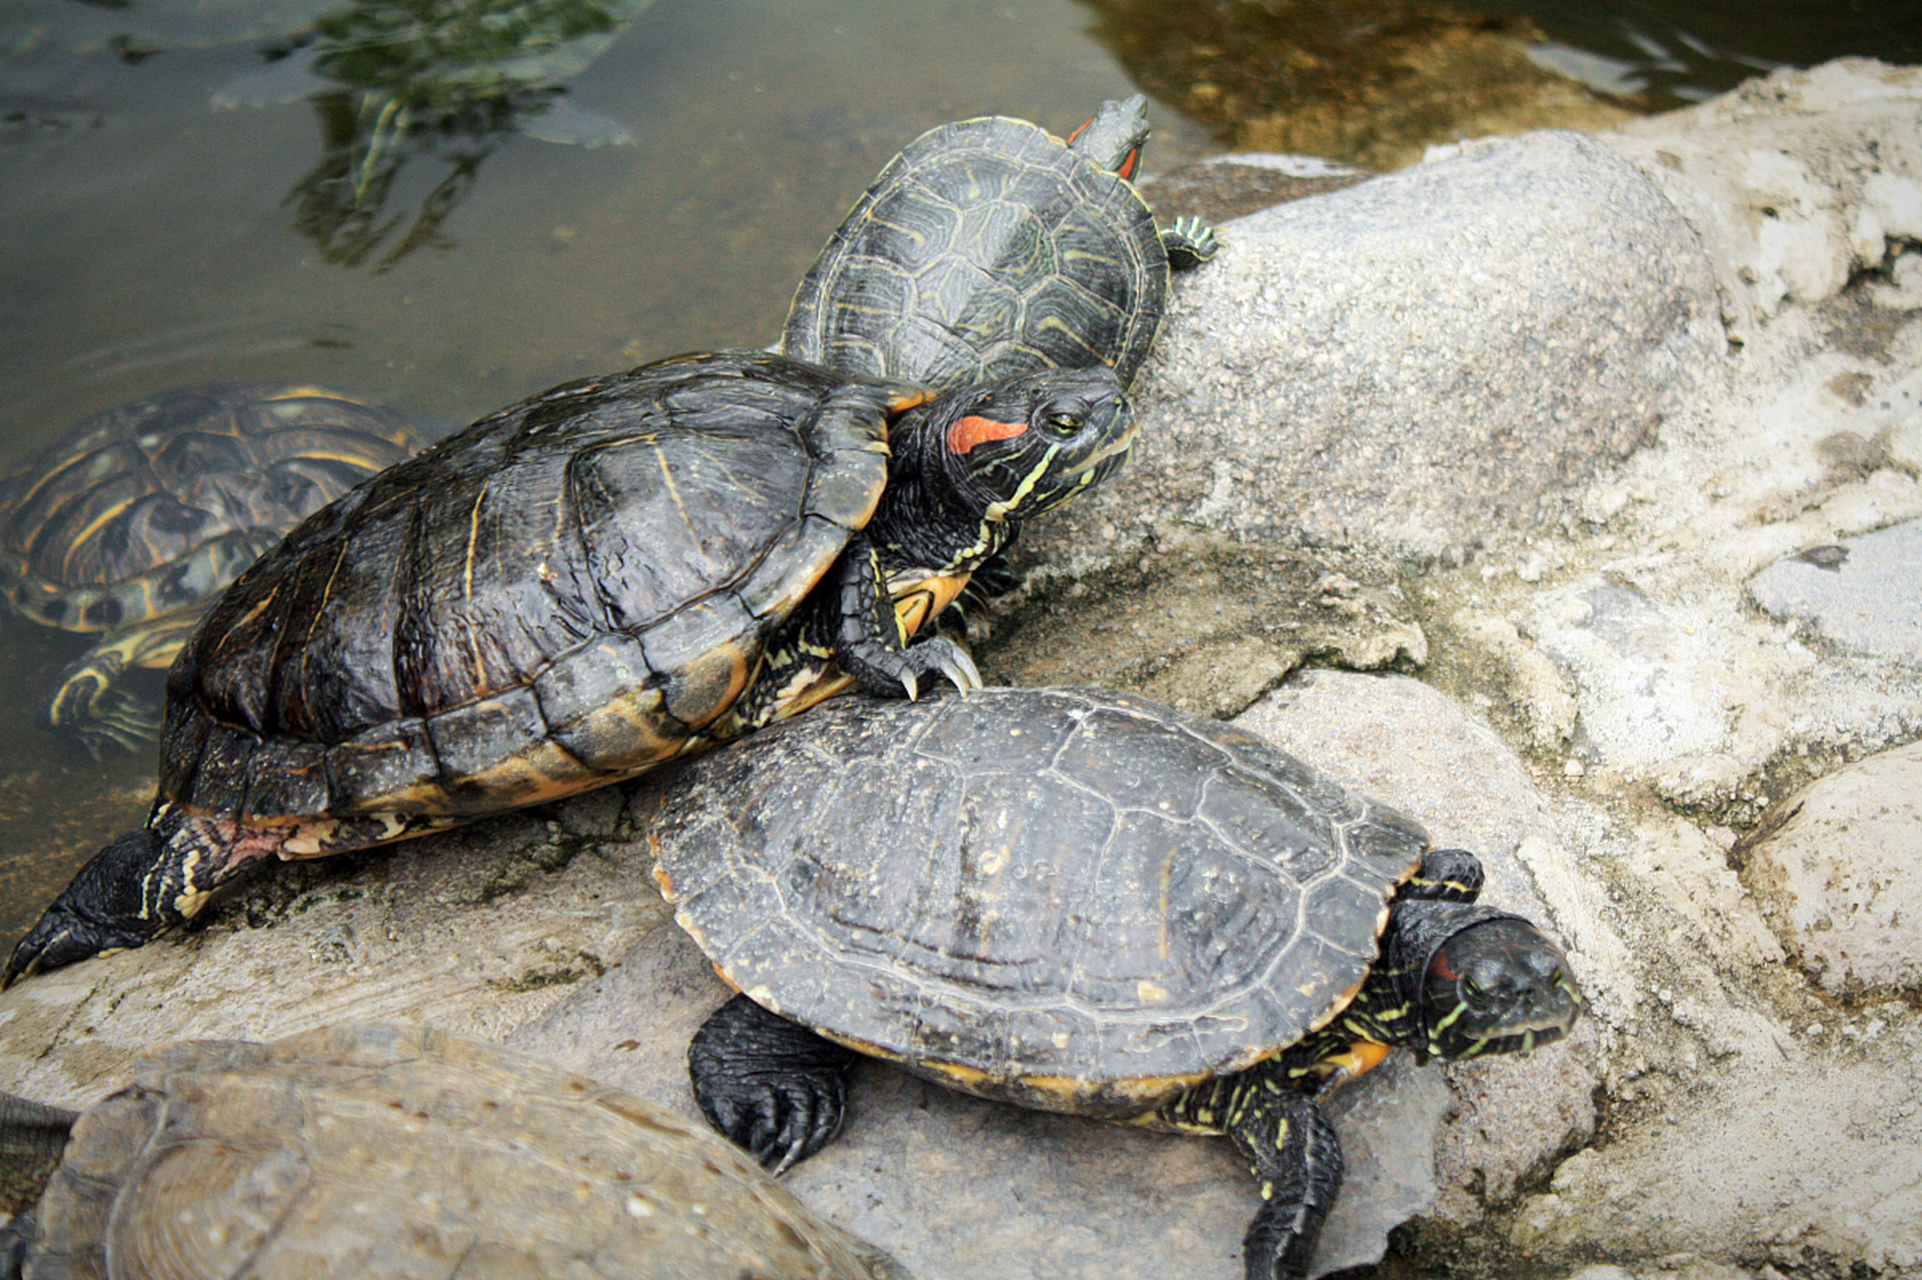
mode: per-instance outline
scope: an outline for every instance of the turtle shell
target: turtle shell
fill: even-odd
[[[132,1085],[83,1114],[36,1214],[38,1236],[25,1255],[25,1275],[199,1280],[203,1277],[439,1277],[509,1275],[536,1280],[761,1275],[867,1280],[895,1273],[877,1251],[812,1215],[728,1143],[641,1100],[520,1053],[419,1028],[374,1025],[325,1027],[277,1042],[204,1041],[170,1045],[139,1062]]]
[[[888,376],[943,387],[1046,370],[1108,364],[1127,386],[1147,354],[1165,309],[1170,274],[1167,253],[1148,206],[1118,172],[1123,156],[1094,156],[1018,118],[984,117],[943,125],[914,140],[888,164],[837,229],[796,290],[783,340],[784,351],[849,375]],[[1118,105],[1146,136],[1145,114],[1139,98]]]
[[[604,784],[670,757],[731,706],[756,673],[767,637],[827,571],[851,533],[869,520],[886,481],[888,392],[772,355],[729,353],[674,358],[628,372],[569,383],[492,415],[372,480],[297,528],[223,595],[170,670],[159,796],[176,809],[264,827],[351,816],[475,816]],[[325,821],[307,823],[316,846],[289,845],[282,855],[327,852]]]
[[[0,594],[22,614],[45,625],[86,632],[106,631],[197,606],[230,583],[294,525],[374,473],[407,457],[415,443],[405,425],[391,411],[306,385],[216,383],[172,390],[86,418],[0,487]]]
[[[1195,1082],[1244,1069],[1325,1025],[1354,997],[1373,960],[1394,888],[1413,873],[1430,842],[1412,819],[1354,795],[1259,738],[1128,695],[1092,689],[994,689],[906,704],[843,699],[689,764],[653,834],[657,876],[680,921],[727,980],[755,1001],[843,1043],[968,1092],[1037,1107],[1107,1116],[1140,1115]]]

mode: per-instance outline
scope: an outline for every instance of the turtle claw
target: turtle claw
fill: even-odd
[[[904,653],[905,665],[898,678],[909,702],[917,700],[920,692],[920,676],[939,672],[962,694],[984,687],[984,682],[970,655],[951,639],[938,636],[921,641]]]
[[[744,1096],[738,1095],[720,1102],[708,1118],[715,1128],[746,1149],[770,1174],[777,1176],[822,1147],[838,1133],[845,1113],[841,1089],[817,1090],[809,1080],[766,1081]]]

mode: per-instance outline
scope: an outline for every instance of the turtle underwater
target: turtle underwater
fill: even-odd
[[[1434,850],[1425,830],[1399,812],[1356,796],[1260,739],[1132,696],[1093,689],[989,689],[911,704],[845,699],[687,764],[651,833],[658,879],[681,924],[738,993],[697,1031],[687,1054],[695,1097],[712,1123],[777,1172],[820,1149],[840,1127],[847,1072],[855,1052],[886,1059],[947,1087],[1031,1107],[1229,1137],[1252,1167],[1263,1201],[1243,1240],[1248,1280],[1301,1280],[1343,1172],[1339,1140],[1314,1098],[1405,1045],[1422,1062],[1530,1049],[1562,1038],[1582,1009],[1578,988],[1561,950],[1528,920],[1478,902],[1482,866],[1465,850]]]
[[[1135,438],[1128,400],[1111,370],[1057,371],[945,392],[852,380],[777,355],[740,352],[684,356],[555,388],[494,414],[376,477],[310,518],[242,576],[216,604],[170,670],[156,802],[147,826],[112,841],[82,868],[10,955],[4,980],[142,942],[198,913],[211,893],[265,857],[307,858],[367,847],[608,784],[799,711],[854,681],[874,693],[914,696],[929,676],[974,688],[981,681],[967,655],[943,636],[914,637],[1018,524],[1116,473]]]
[[[211,600],[303,518],[418,447],[408,427],[392,411],[322,388],[292,383],[212,383],[173,389],[92,415],[76,424],[0,485],[0,596],[18,613],[42,625],[101,635],[97,643],[61,673],[40,718],[47,727],[77,737],[97,755],[111,743],[130,748],[152,738],[159,717],[114,684],[126,667],[167,668]]]
[[[720,1138],[669,1112],[526,1054],[417,1027],[338,1024],[266,1044],[243,1041],[181,1042],[144,1055],[130,1085],[78,1115],[0,1093],[0,1208],[21,1215],[0,1232],[0,1272],[33,1280],[85,1276],[108,1280],[201,1280],[214,1276],[294,1280],[339,1276],[360,1280],[507,1275],[529,1280],[733,1280],[746,1274],[830,1280],[908,1280],[891,1258],[817,1217]]]
[[[1130,181],[1149,133],[1143,97],[1103,102],[1094,116],[1064,142],[1027,121],[1005,117],[979,117],[940,126],[918,137],[892,159],[834,232],[795,292],[781,349],[850,376],[891,376],[939,388],[1057,368],[1107,364],[1130,386],[1158,332],[1168,297],[1170,269],[1189,270],[1215,255],[1214,232],[1186,219],[1163,231]]]

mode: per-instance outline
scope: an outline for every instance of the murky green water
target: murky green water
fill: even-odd
[[[262,62],[327,3],[143,0],[108,8],[55,0],[0,0],[0,468],[23,459],[82,415],[165,387],[212,378],[311,378],[374,398],[444,429],[549,385],[676,351],[771,341],[797,277],[874,170],[911,135],[942,120],[994,111],[1071,129],[1099,99],[1134,91],[1126,73],[1088,31],[1098,15],[1081,0],[981,3],[974,0],[661,0],[605,6],[623,20],[584,69],[565,66],[566,90],[516,98],[523,124],[539,133],[628,134],[625,145],[564,145],[510,129],[500,111],[425,100],[382,126],[379,97],[357,101],[337,87],[314,102],[294,95],[318,84]],[[32,725],[51,675],[84,647],[79,639],[0,616],[0,941],[10,940],[99,842],[141,820],[152,781],[150,755],[100,763]],[[1524,8],[1555,40],[1611,58],[1605,73],[1674,91],[1716,91],[1753,63],[1802,57],[1777,35],[1807,29],[1814,57],[1850,51],[1917,61],[1916,30],[1885,3],[1836,36],[1836,6],[1807,1],[1713,9],[1556,2],[1568,13]],[[1212,150],[1205,131],[1157,105],[1154,169]]]

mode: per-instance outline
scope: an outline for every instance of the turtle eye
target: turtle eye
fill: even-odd
[[[1046,416],[1044,423],[1046,429],[1052,434],[1065,437],[1075,435],[1085,424],[1080,416],[1069,412],[1057,411]]]

